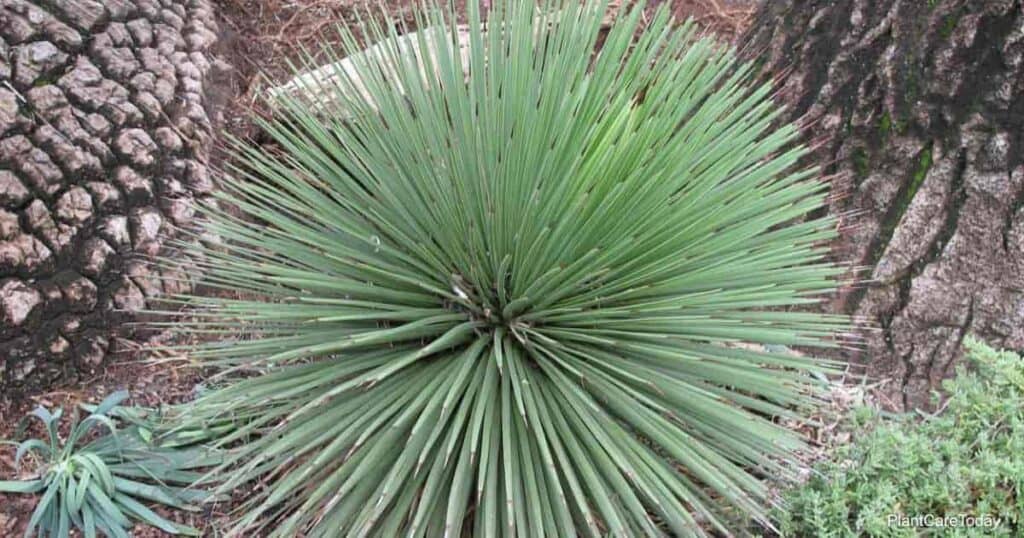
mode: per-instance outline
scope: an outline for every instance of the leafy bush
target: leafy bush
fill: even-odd
[[[121,391],[107,397],[82,421],[74,412],[68,437],[62,441],[58,431],[62,410],[51,413],[41,405],[29,415],[44,423],[47,439],[29,439],[19,443],[3,442],[18,446],[15,461],[18,466],[26,455],[37,454],[42,461],[37,477],[20,481],[0,481],[0,493],[42,493],[24,534],[68,538],[72,527],[80,529],[85,537],[96,537],[98,531],[110,537],[128,537],[133,518],[172,534],[200,535],[196,529],[176,524],[155,513],[142,502],[150,501],[180,509],[195,509],[192,505],[206,501],[206,493],[168,484],[188,485],[202,476],[188,470],[217,463],[194,450],[177,452],[150,448],[134,429],[119,431],[108,414],[129,395]],[[107,434],[90,440],[94,429],[108,429]]]
[[[977,341],[967,340],[966,347],[977,372],[960,367],[955,379],[944,383],[950,397],[941,414],[920,421],[912,414],[891,422],[884,421],[876,414],[858,426],[858,430],[873,427],[872,431],[839,448],[831,458],[819,465],[809,482],[788,492],[789,510],[783,515],[781,527],[785,536],[845,537],[850,536],[1020,536],[1024,530],[1024,358],[1008,352],[997,352]],[[1002,520],[997,528],[918,528],[890,525],[890,516],[989,516]]]
[[[301,96],[280,99],[277,120],[263,124],[279,152],[240,145],[219,206],[208,208],[210,234],[222,241],[192,250],[190,258],[205,260],[208,282],[231,292],[193,299],[197,320],[178,328],[203,336],[192,356],[243,374],[210,388],[170,424],[181,431],[219,424],[213,440],[234,450],[210,476],[224,492],[245,486],[247,498],[233,529],[237,535],[305,536],[583,536],[702,535],[708,529],[727,530],[749,516],[766,521],[772,496],[760,477],[787,474],[800,438],[772,420],[814,399],[825,362],[766,350],[766,346],[823,346],[844,320],[797,311],[833,287],[837,270],[821,257],[834,225],[829,219],[796,220],[822,205],[825,187],[811,171],[793,169],[806,150],[792,145],[798,133],[793,126],[770,127],[779,117],[767,86],[750,85],[751,68],[737,64],[731,51],[693,36],[692,25],[675,26],[665,8],[640,29],[640,10],[621,16],[605,36],[602,5],[567,1],[540,13],[532,1],[496,2],[483,32],[475,2],[468,3],[468,52],[464,65],[455,30],[436,9],[419,14],[418,55],[396,45],[399,22],[362,26],[383,53],[359,56],[316,90],[336,104],[316,107]],[[340,30],[348,52],[358,49],[349,30]]]

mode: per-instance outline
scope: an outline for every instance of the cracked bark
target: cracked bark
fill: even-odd
[[[780,96],[790,107],[790,119],[802,121],[821,143],[813,158],[835,177],[829,211],[838,216],[845,231],[835,243],[833,253],[839,261],[871,270],[868,284],[840,291],[827,308],[859,316],[870,324],[864,350],[849,352],[849,359],[863,365],[871,377],[886,381],[895,408],[930,407],[930,392],[953,373],[963,337],[970,332],[999,347],[1024,350],[1024,17],[1020,0],[967,1],[833,0],[766,0],[744,38],[745,48],[766,73],[789,72],[781,82]]]
[[[208,0],[0,0],[0,387],[5,393],[44,385],[57,375],[95,371],[118,348],[118,336],[131,336],[123,323],[158,296],[184,290],[193,272],[153,268],[148,262],[178,230],[194,223],[192,200],[205,197],[212,189],[205,161],[212,136],[210,79],[218,70],[211,54],[217,36],[213,12]]]

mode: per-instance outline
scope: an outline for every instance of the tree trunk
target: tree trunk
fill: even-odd
[[[185,274],[161,274],[146,263],[176,228],[189,225],[193,219],[191,199],[209,192],[211,185],[205,162],[211,128],[206,108],[206,79],[212,65],[207,54],[216,37],[212,10],[205,0],[0,0],[0,387],[8,388],[29,378],[40,384],[61,371],[94,370],[113,349],[127,312],[142,309],[150,298],[179,289],[179,284],[159,277],[187,279]]]
[[[887,380],[893,408],[929,407],[931,390],[953,374],[964,336],[972,333],[995,345],[1018,350],[1024,348],[1024,42],[1024,16],[1020,0],[931,0],[766,0],[745,38],[745,50],[756,56],[766,72],[781,73],[781,98],[790,105],[790,119],[799,119],[819,142],[815,157],[834,178],[830,211],[839,217],[844,230],[834,249],[837,259],[867,268],[871,280],[837,295],[829,308],[862,317],[868,324],[865,349],[851,353],[874,379]]]

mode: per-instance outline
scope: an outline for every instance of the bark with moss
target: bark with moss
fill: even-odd
[[[790,119],[799,119],[818,142],[815,158],[834,178],[830,211],[840,216],[844,232],[835,245],[835,257],[870,272],[868,283],[845,290],[832,300],[829,307],[867,320],[864,349],[848,352],[874,379],[887,380],[893,407],[929,407],[931,390],[953,374],[964,336],[972,333],[998,347],[1024,350],[1024,16],[1020,0],[965,1],[769,0],[761,5],[744,39],[746,49],[767,73],[783,73],[780,96],[789,106]]]

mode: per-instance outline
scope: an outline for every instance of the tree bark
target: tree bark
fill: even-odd
[[[212,61],[208,53],[217,36],[212,11],[205,0],[0,0],[0,386],[5,391],[30,379],[39,386],[60,372],[93,371],[113,350],[130,312],[144,308],[149,300],[167,292],[182,291],[190,274],[154,270],[146,259],[161,250],[167,237],[193,221],[192,198],[204,196],[212,187],[205,162],[211,134],[206,89]]]
[[[836,259],[868,269],[869,281],[839,293],[828,307],[866,320],[865,347],[849,354],[873,378],[887,381],[893,408],[929,407],[931,390],[953,374],[964,336],[971,333],[999,347],[1024,349],[1024,17],[1020,0],[919,0],[768,0],[759,7],[753,24],[744,37],[745,50],[756,57],[764,72],[780,74],[781,97],[790,107],[789,118],[801,121],[816,141],[815,158],[834,177],[829,211],[839,217],[843,231],[834,248]]]

